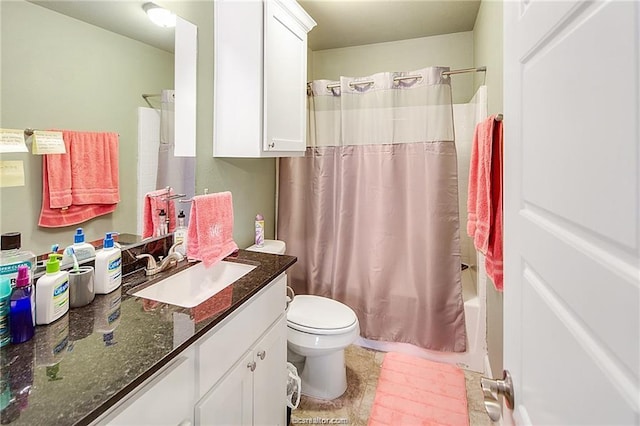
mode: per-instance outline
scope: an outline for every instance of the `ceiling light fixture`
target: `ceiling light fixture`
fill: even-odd
[[[155,24],[162,27],[168,28],[175,27],[176,23],[176,15],[168,10],[161,7],[153,3],[145,3],[142,7],[151,21]]]

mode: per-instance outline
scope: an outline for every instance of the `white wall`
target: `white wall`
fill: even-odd
[[[311,75],[312,79],[327,79],[336,80],[341,76],[348,76],[353,77],[370,75],[378,72],[393,71],[409,71],[431,66],[448,66],[452,69],[468,68],[473,66],[473,33],[469,31],[443,35],[388,42],[342,48],[313,51],[311,60],[309,64],[312,69]],[[453,103],[466,103],[473,95],[473,74],[460,74],[452,77]]]
[[[488,114],[501,113],[503,108],[503,25],[502,12],[503,6],[501,1],[489,0],[483,0],[481,4],[474,28],[474,50],[475,66],[487,65],[486,82],[488,93]],[[487,342],[489,358],[493,375],[497,377],[501,375],[503,367],[503,300],[502,293],[497,292],[488,279],[487,290]],[[476,79],[477,85],[483,81],[477,75]]]
[[[488,114],[502,113],[503,103],[503,51],[502,2],[493,0],[483,0],[477,17],[473,32],[474,66],[487,65],[487,73],[476,73],[475,78],[475,86],[478,87],[486,76],[486,85],[488,89]]]

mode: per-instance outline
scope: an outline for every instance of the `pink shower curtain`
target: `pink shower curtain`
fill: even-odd
[[[382,73],[358,79],[342,77],[339,87],[330,87],[337,83],[324,80],[312,82],[309,100],[309,145],[305,157],[280,159],[278,237],[287,242],[288,253],[299,257],[291,271],[291,282],[297,294],[315,294],[339,300],[354,309],[360,322],[361,335],[369,339],[410,343],[433,350],[461,352],[466,349],[466,341],[461,283],[456,152],[454,144],[450,85],[440,74],[447,68],[432,67],[408,73]],[[420,76],[402,80],[396,77]]]

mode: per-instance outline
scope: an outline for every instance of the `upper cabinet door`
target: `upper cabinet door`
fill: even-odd
[[[305,107],[307,64],[307,33],[290,13],[286,10],[276,1],[266,1],[265,7],[264,74],[264,130],[263,147],[264,151],[292,151],[303,152],[306,148],[306,111]]]
[[[249,158],[295,156],[302,156],[306,148],[306,108],[307,34],[316,24],[295,0],[217,0],[214,4],[214,132],[213,156],[218,157],[245,157]]]

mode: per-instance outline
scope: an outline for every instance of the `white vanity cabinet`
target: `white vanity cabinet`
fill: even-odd
[[[129,426],[133,425],[176,425],[187,426],[193,424],[193,408],[195,400],[194,372],[195,364],[195,349],[190,347],[173,360],[150,379],[137,389],[122,403],[100,420],[98,424]]]
[[[237,425],[285,425],[286,419],[286,356],[286,320],[282,315],[278,320],[257,344],[240,359],[234,366],[197,404],[195,414],[196,424],[216,426]]]
[[[213,156],[218,157],[275,157],[303,155],[306,148],[306,92],[307,70],[307,34],[316,24],[295,0],[219,0],[214,3],[214,131]]]
[[[124,425],[267,425],[284,425],[286,420],[286,384],[287,380],[286,359],[286,277],[283,273],[210,330],[129,395],[126,399],[97,420],[95,424]]]

